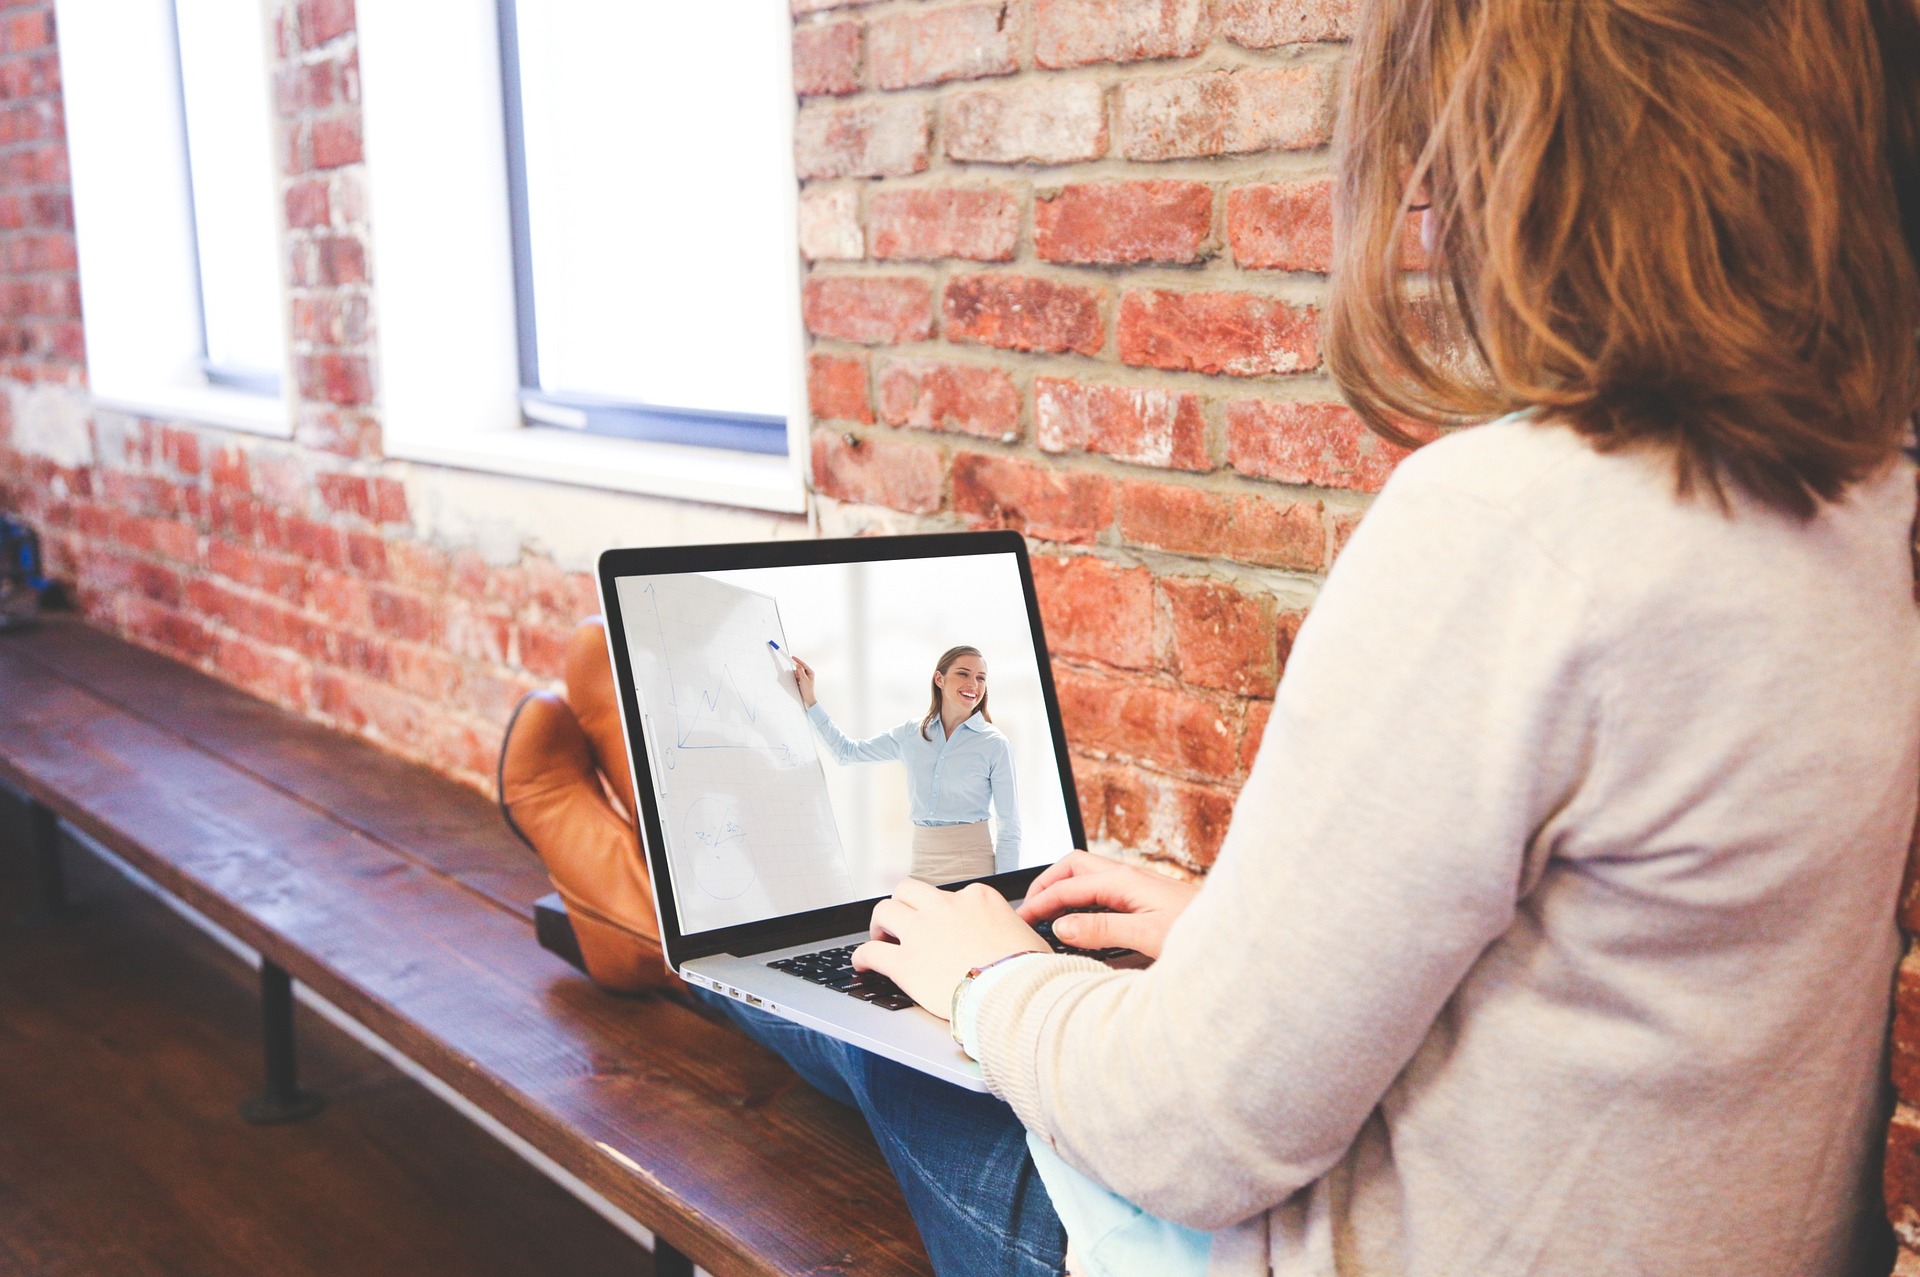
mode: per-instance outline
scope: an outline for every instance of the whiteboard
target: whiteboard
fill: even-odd
[[[844,903],[855,896],[853,878],[831,807],[824,772],[787,660],[768,646],[770,640],[788,647],[776,600],[699,574],[623,577],[616,582],[681,929],[695,933]]]

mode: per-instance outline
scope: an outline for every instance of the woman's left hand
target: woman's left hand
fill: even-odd
[[[874,971],[893,980],[921,1006],[944,1020],[949,1015],[953,991],[967,971],[1022,952],[1052,953],[1045,941],[1016,914],[1005,898],[985,883],[974,883],[955,891],[945,891],[916,879],[906,879],[874,909],[870,940],[855,949],[851,957],[855,968]]]

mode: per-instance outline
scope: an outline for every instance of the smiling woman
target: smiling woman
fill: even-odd
[[[979,649],[961,644],[942,653],[930,678],[930,709],[917,723],[910,720],[870,739],[854,741],[844,735],[815,697],[815,671],[796,656],[795,673],[810,722],[837,763],[900,761],[907,771],[913,828],[911,877],[936,884],[966,880],[1017,867],[1021,836],[1011,745],[988,714],[987,662]],[[989,824],[989,814],[998,819],[997,841]]]

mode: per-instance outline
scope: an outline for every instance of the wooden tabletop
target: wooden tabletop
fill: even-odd
[[[367,1026],[714,1274],[926,1274],[931,1271],[893,1179],[858,1115],[816,1094],[773,1056],[728,1029],[664,998],[612,998],[534,944],[531,902],[550,888],[538,863],[505,829],[491,801],[443,778],[70,619],[54,617],[34,631],[0,635],[0,780],[46,805]]]

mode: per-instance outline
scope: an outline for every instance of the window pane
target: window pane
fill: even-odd
[[[786,417],[792,404],[792,289],[797,266],[790,243],[792,103],[787,93],[790,28],[786,0],[728,0],[672,5],[630,0],[522,0],[516,6],[540,388],[553,393],[599,396],[664,407]],[[718,35],[728,43],[724,64],[699,55]]]
[[[273,145],[270,126],[265,32],[259,0],[175,0],[192,192],[209,365],[219,373],[270,377],[276,386],[285,362]]]

